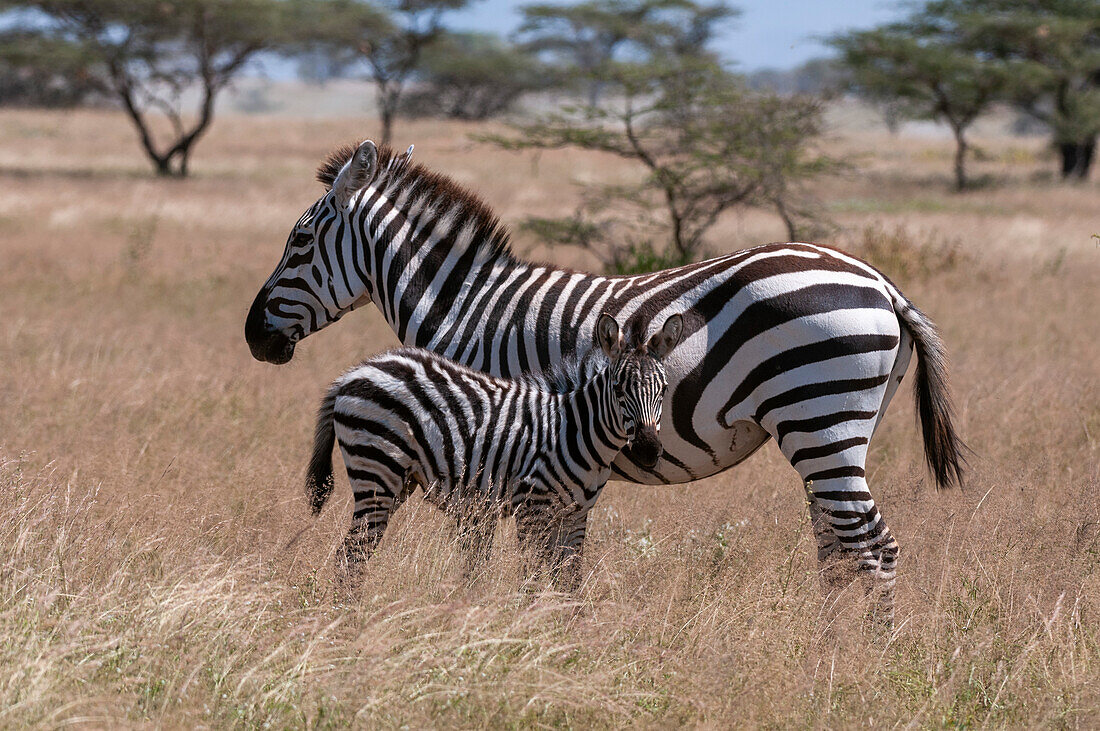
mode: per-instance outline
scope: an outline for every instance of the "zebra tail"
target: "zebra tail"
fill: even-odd
[[[314,517],[319,515],[334,487],[332,456],[335,440],[334,412],[336,400],[342,384],[338,382],[329,389],[322,402],[318,412],[313,451],[309,465],[306,483],[306,491]]]
[[[970,451],[958,434],[953,423],[953,410],[950,398],[946,350],[933,322],[903,297],[899,297],[896,306],[898,315],[913,339],[917,356],[914,389],[922,432],[926,460],[934,476],[938,487],[961,486],[966,463],[966,453]]]

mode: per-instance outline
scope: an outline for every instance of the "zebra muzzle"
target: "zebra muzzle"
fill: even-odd
[[[644,467],[651,468],[655,466],[661,457],[663,449],[655,426],[638,426],[629,448],[629,457],[638,464]]]
[[[245,338],[252,355],[256,360],[280,365],[288,362],[292,359],[294,351],[294,341],[285,334],[270,327],[266,318],[267,290],[260,290],[250,307],[245,324]]]

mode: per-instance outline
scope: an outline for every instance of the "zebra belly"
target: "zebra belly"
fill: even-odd
[[[724,471],[743,462],[767,442],[771,436],[753,421],[743,420],[734,423],[728,428],[715,429],[712,442],[728,441],[729,446],[717,465],[712,459],[699,459],[697,454],[677,452],[675,447],[666,447],[657,465],[651,469],[641,467],[631,460],[628,448],[616,458],[611,479],[646,484],[677,484],[705,478]]]
[[[710,311],[705,326],[690,333],[665,361],[670,383],[660,435],[665,452],[655,469],[648,470],[630,461],[629,449],[616,460],[616,478],[650,484],[679,483],[714,475],[743,461],[766,441],[775,423],[804,417],[808,409],[861,410],[880,412],[887,380],[893,370],[903,370],[910,351],[903,346],[899,359],[901,327],[886,290],[878,283],[856,275],[794,272],[747,284],[728,283],[731,294],[718,311]],[[687,322],[696,303],[681,298],[667,309],[685,308]],[[665,312],[649,316],[659,322]]]

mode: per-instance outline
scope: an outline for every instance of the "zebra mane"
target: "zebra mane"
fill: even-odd
[[[570,393],[576,391],[591,381],[597,375],[609,366],[610,361],[600,348],[594,347],[582,355],[574,354],[561,360],[546,371],[540,373],[530,372],[517,376],[516,380],[526,383],[542,390],[557,394]]]
[[[384,193],[391,200],[396,200],[399,194],[405,198],[402,208],[412,208],[418,203],[473,224],[472,245],[485,248],[485,253],[512,258],[508,232],[492,209],[473,192],[447,176],[430,170],[420,164],[411,164],[411,150],[399,154],[389,145],[380,145],[378,149],[378,160],[373,178],[368,182]],[[340,171],[357,150],[357,145],[347,144],[334,149],[320,165],[316,173],[317,180],[330,189]]]

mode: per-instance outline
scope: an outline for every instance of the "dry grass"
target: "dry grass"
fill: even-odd
[[[404,508],[371,566],[361,596],[334,597],[329,562],[350,510],[346,487],[318,522],[310,522],[300,488],[317,397],[331,378],[353,359],[395,343],[376,311],[361,313],[303,344],[294,363],[278,369],[251,361],[242,338],[244,312],[277,258],[289,227],[318,192],[310,170],[330,145],[373,131],[356,122],[225,117],[199,149],[194,180],[152,180],[122,119],[109,113],[0,113],[0,403],[0,724],[211,726],[712,726],[1095,726],[1100,723],[1100,344],[1100,251],[1095,247],[1097,186],[1064,187],[1045,180],[1042,146],[990,138],[977,171],[993,182],[964,196],[951,195],[940,143],[838,133],[833,151],[859,161],[858,171],[821,187],[843,230],[836,241],[868,251],[941,326],[952,354],[961,428],[977,454],[966,490],[936,493],[923,470],[910,398],[898,398],[871,448],[870,482],[903,549],[896,633],[884,638],[865,634],[856,590],[826,601],[817,588],[810,533],[796,476],[772,445],[734,471],[693,485],[659,488],[612,484],[594,515],[583,589],[568,597],[522,578],[507,525],[501,529],[493,562],[472,582],[465,581],[451,526],[416,500]],[[562,151],[533,160],[470,145],[464,127],[424,122],[399,131],[428,163],[474,185],[509,220],[572,206],[571,178],[608,178],[627,172],[615,161]],[[761,213],[724,220],[712,241],[716,252],[782,237],[779,223]],[[945,241],[954,253],[949,267],[938,259]],[[560,261],[586,263],[571,252],[552,252]]]

